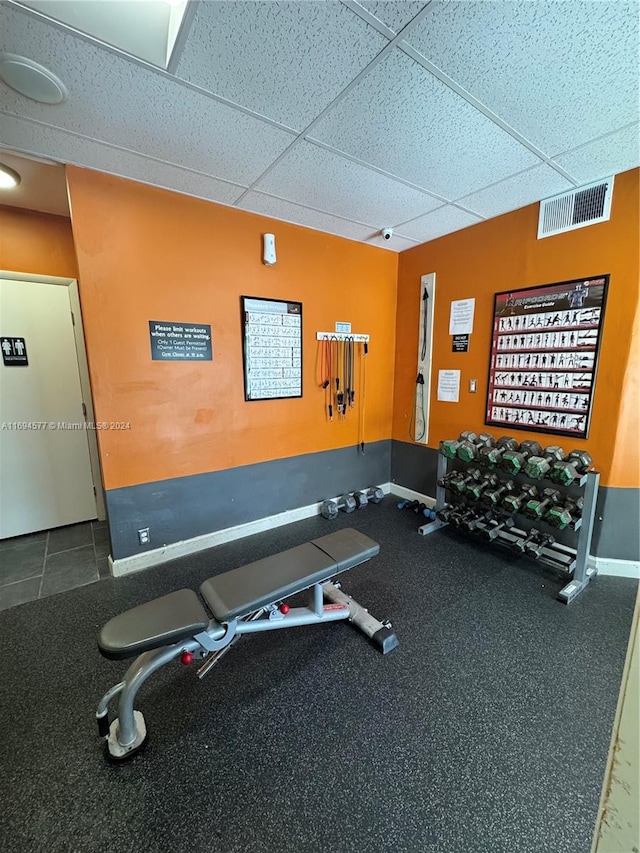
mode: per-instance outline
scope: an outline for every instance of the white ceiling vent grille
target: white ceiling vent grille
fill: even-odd
[[[538,230],[538,239],[562,233],[568,231],[609,220],[614,179],[613,176],[540,202]]]

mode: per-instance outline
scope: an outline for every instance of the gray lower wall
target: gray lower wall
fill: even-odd
[[[387,440],[368,444],[363,456],[356,446],[309,454],[225,470],[110,490],[106,492],[107,507],[114,560],[122,558],[303,506],[349,491],[389,481],[391,466],[391,442]],[[143,546],[139,545],[137,530],[150,527],[151,543]]]
[[[636,561],[640,561],[640,489],[600,487],[598,497],[594,530],[591,548],[591,555],[603,558]],[[391,482],[430,496],[435,496],[436,485],[437,451],[433,448],[392,440],[391,455]]]

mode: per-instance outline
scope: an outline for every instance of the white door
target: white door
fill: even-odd
[[[68,286],[0,279],[0,345],[4,356],[0,365],[0,539],[96,518],[96,506],[83,404]],[[23,359],[25,347],[28,365],[20,364]]]

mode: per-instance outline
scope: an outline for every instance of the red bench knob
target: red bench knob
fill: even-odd
[[[288,604],[284,603],[282,604],[281,604],[279,609],[283,615],[285,615],[290,611],[290,607]]]
[[[184,651],[180,656],[180,660],[183,665],[190,665],[193,661],[194,657],[192,653],[188,651]]]

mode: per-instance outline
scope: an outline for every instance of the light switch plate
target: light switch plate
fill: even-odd
[[[476,379],[473,379],[469,380],[469,392],[472,393],[476,393],[477,391],[477,381]]]

